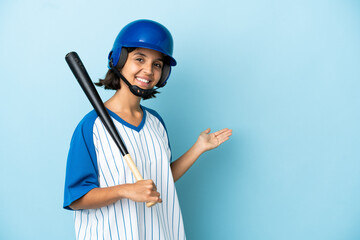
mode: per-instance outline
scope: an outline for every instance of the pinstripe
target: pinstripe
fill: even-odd
[[[80,221],[77,235],[77,239],[81,238],[80,237],[80,233],[82,222],[82,210],[78,210],[74,213],[76,214],[75,217],[79,215],[80,215]]]
[[[103,156],[108,168],[109,168],[109,172],[113,181],[114,185],[115,183],[115,181],[112,174],[110,169],[108,163],[105,153],[104,148],[102,143],[101,138],[99,140],[103,154]],[[108,222],[110,237],[112,240],[112,236],[111,232],[109,214],[108,214],[107,213],[108,218]],[[109,186],[109,185],[106,180],[105,176],[106,176],[103,171],[100,164],[99,165],[100,170],[101,168],[102,174],[103,176],[107,186]],[[98,133],[98,134],[100,138],[100,135],[98,127],[96,125],[96,129]],[[109,209],[106,205],[107,211],[109,213]]]
[[[128,208],[130,223],[130,228],[131,238],[133,239],[132,221],[131,213],[130,209],[131,207],[129,198],[128,200],[127,198]],[[126,179],[126,175],[124,161],[123,157],[121,157],[124,174],[124,179],[125,183],[127,183]],[[120,126],[122,126],[124,131],[126,134],[127,136],[127,134],[123,125]],[[125,228],[125,236],[126,234],[126,226]],[[131,174],[133,181],[134,182],[133,176]],[[126,144],[127,147],[130,144]],[[125,223],[125,218],[124,221],[124,226],[126,222]],[[124,136],[124,134],[120,134],[123,136]],[[125,138],[124,141],[125,143]]]
[[[102,224],[103,222],[103,226],[102,230],[103,234],[103,240],[105,239],[105,234],[104,230],[105,228],[104,224],[105,220],[104,219],[104,215],[100,207],[99,209],[100,211],[103,219]]]
[[[167,209],[166,207],[167,214],[166,214],[168,222],[169,222],[169,226],[170,225],[170,221],[169,216],[170,218],[169,211],[169,207],[170,209],[169,204],[170,204],[169,197],[169,186],[170,176],[170,172],[168,169],[167,174]],[[171,234],[170,231],[169,229],[169,234]]]
[[[124,131],[126,135],[129,140],[131,147],[132,152],[134,152],[135,153],[135,157],[134,161],[136,166],[137,166],[137,158],[135,150],[132,142],[130,139],[129,135],[126,130],[124,126],[122,125],[120,126],[122,126]],[[139,221],[139,220],[137,212],[137,208],[135,207],[136,214],[137,220],[138,223]],[[132,175],[131,174],[133,182],[135,182],[134,176]],[[131,231],[132,237],[133,240],[133,231]],[[131,214],[130,209],[129,207],[129,215]],[[130,225],[131,223],[131,218],[130,220]],[[132,230],[132,226],[131,224],[131,228]],[[139,234],[138,237],[140,237]],[[130,201],[129,204],[130,206]]]
[[[149,158],[147,161],[145,152],[144,148],[144,144],[141,144],[141,148],[144,158],[143,162],[144,161],[145,161],[144,166],[145,167],[144,171],[147,172],[146,162],[149,162]],[[145,221],[146,219],[146,210],[144,207],[144,219],[145,225],[144,223],[144,228],[145,240],[146,238],[146,226],[147,226]],[[139,138],[141,142],[141,135],[142,137],[141,132],[143,131],[139,132]],[[144,175],[143,177],[146,179],[147,177]],[[151,178],[151,174],[150,172],[150,177],[148,178]],[[151,223],[151,228],[152,226],[152,221]],[[146,139],[145,142],[146,144]]]
[[[105,182],[106,186],[109,186],[107,182],[103,171],[101,165],[99,165],[99,168],[102,173],[103,174],[101,174]],[[105,237],[105,228],[104,223],[105,225],[105,220],[103,212],[101,211],[101,207],[100,210],[103,216],[103,240]],[[108,224],[109,226],[110,237],[111,237],[110,226],[110,224]],[[108,206],[106,206],[106,207],[108,211]],[[108,220],[109,222],[109,217]]]
[[[154,153],[155,171],[155,184],[157,185],[158,181],[157,183],[157,162],[156,147],[155,147],[152,135],[150,132],[148,124],[147,123],[144,127],[144,133],[146,128],[147,132],[148,130],[148,134],[150,137]],[[149,160],[151,157],[150,152],[148,147]],[[151,168],[150,166],[150,170],[151,172]]]
[[[135,141],[139,151],[139,153],[141,156],[140,161],[141,159],[142,169],[142,176],[143,176],[145,180],[147,177],[145,173],[146,171],[146,167],[144,162],[145,156],[144,152],[142,147],[139,147],[141,146],[142,146],[141,142],[141,134],[142,133],[138,132],[138,139],[140,142],[140,146],[139,146],[138,141],[137,142],[135,138]],[[146,239],[146,211],[145,206],[143,206],[143,210],[144,216],[143,214],[144,220],[144,225],[143,223],[144,229],[143,228],[144,235],[144,239]],[[132,130],[133,135],[134,134],[134,130]]]
[[[175,197],[175,191],[173,191],[174,195],[173,197],[173,201],[172,216],[172,230],[173,240],[174,238],[174,211]]]
[[[144,173],[144,165],[142,160],[140,159],[144,159],[140,156],[139,157],[139,159],[141,163],[141,172],[143,177],[145,178]],[[131,130],[131,132],[134,138],[134,142],[135,142],[137,146],[137,150],[138,149],[140,150],[140,148],[136,139],[134,135],[134,130]],[[141,155],[141,153],[139,150],[138,154],[139,152],[139,155]]]
[[[151,178],[151,162],[149,150],[145,134],[145,130],[144,132],[144,137],[147,151],[148,155],[149,170],[150,176],[150,180]],[[153,210],[154,209],[150,208],[151,224],[151,239],[153,239]]]
[[[112,204],[114,209],[114,214],[116,226],[117,231],[118,239],[120,239],[119,232],[118,221],[116,213],[117,211],[115,205],[115,203]],[[120,201],[121,211],[122,212],[123,212],[123,208],[121,203]],[[127,239],[126,234],[126,227],[124,227],[125,231],[125,239]],[[124,217],[122,213],[123,219],[125,218]],[[125,224],[125,220],[124,219],[124,224]]]
[[[180,239],[180,215],[179,213],[178,226],[178,238],[176,239]]]
[[[109,168],[105,153],[101,139],[100,138],[100,142],[99,140],[101,146],[102,152],[102,154],[109,169],[110,170],[110,168]],[[109,185],[106,180],[106,179],[105,175],[106,176],[102,170],[102,175],[106,183],[106,186],[110,186]],[[110,171],[110,175],[112,178],[114,185],[115,183],[115,181],[111,173],[111,171]],[[96,125],[96,130],[97,130],[99,137],[100,135],[100,134],[97,126]],[[101,167],[101,164],[99,164],[99,167]]]
[[[75,235],[76,239],[79,239],[79,229],[78,224],[79,226],[79,221],[77,216],[79,211],[75,210],[77,211],[74,211],[74,221],[75,231]]]
[[[162,147],[162,146],[159,141],[159,133],[158,128],[155,128],[155,123],[152,117],[148,119],[150,119],[152,124],[151,124],[155,134],[154,134],[160,148],[161,170],[161,180],[160,184],[161,188],[161,192],[163,192],[162,186],[163,170],[162,172],[163,168],[162,159],[163,159],[162,152],[164,150]],[[167,237],[167,239],[170,239],[169,232],[169,227],[167,223],[168,223],[164,218],[164,206],[166,205],[162,205],[161,209],[162,213],[161,215],[163,227],[166,233]],[[165,225],[166,223],[166,227],[165,229]]]
[[[107,214],[106,214],[108,218],[108,223],[109,231],[110,239],[112,239],[111,228],[110,223],[109,208],[110,207],[106,206],[107,212]]]
[[[145,210],[145,206],[144,209],[144,226],[143,224],[144,228],[144,239],[146,239],[146,225]],[[139,155],[141,155],[141,153],[140,149],[141,149],[138,144],[134,135],[134,130],[131,131],[134,137],[135,142],[139,151]],[[142,171],[142,175],[145,179],[144,170],[144,166],[143,161],[141,161]],[[139,139],[141,142],[140,135],[138,132],[139,138]],[[139,160],[143,159],[141,156]]]
[[[170,181],[169,174],[170,171],[169,167],[164,169],[168,170],[167,171],[166,191],[166,194],[164,194],[164,198],[166,195],[166,199],[163,199],[165,203],[167,203],[167,206],[165,206],[165,204],[163,204],[163,210],[164,212],[164,207],[166,207],[166,213],[167,211],[166,216],[170,216],[168,214],[169,208],[168,203],[169,205],[169,179]],[[169,221],[165,221],[167,225],[166,231],[167,230],[168,239],[170,239],[169,235],[170,233],[169,225]],[[160,138],[162,143],[166,146],[168,146],[165,141],[163,136],[163,138]],[[160,134],[159,130],[161,129],[155,127],[153,128],[158,130],[154,132],[156,132],[159,134]],[[155,124],[155,123],[153,119],[151,118],[154,126]],[[159,144],[160,148],[162,148],[162,144]],[[159,125],[162,123],[158,122],[158,126]],[[164,133],[160,135],[165,135],[163,134],[167,132],[162,132]],[[163,174],[160,175],[163,176]],[[156,116],[155,118],[157,119]]]
[[[102,123],[102,127],[107,140],[108,144],[113,160],[118,176],[120,176],[120,173],[116,163],[112,148],[108,137],[108,134]],[[120,239],[118,221],[116,213],[115,202],[113,205],[115,217],[115,221],[117,229],[117,234],[119,239]],[[123,218],[124,226],[125,239],[127,239],[127,236],[125,222],[124,215],[125,214],[121,214]],[[124,166],[123,161],[121,161],[123,165],[124,173],[124,180],[126,184],[126,175]],[[121,200],[120,202],[121,212],[123,213],[123,208]],[[118,184],[120,184],[120,177],[118,177]],[[115,186],[115,181],[113,177],[114,183]],[[111,171],[110,168],[109,166],[109,171]],[[130,216],[130,220],[131,222],[131,218]],[[106,157],[105,158],[106,160]]]
[[[174,204],[173,209],[174,217],[173,215],[173,219],[174,223],[173,221],[174,227],[173,229],[174,233],[174,240],[175,238],[177,228],[177,226],[179,223],[177,221],[178,210],[180,209],[176,208],[179,206]],[[173,203],[177,202],[178,201],[177,196],[175,189],[174,190],[174,196]]]
[[[97,211],[96,209],[94,215],[96,219],[96,239],[98,239],[98,219],[96,215]]]
[[[96,139],[97,142],[98,140],[98,139],[95,133],[93,133],[93,137],[97,138]]]
[[[89,210],[86,210],[87,214],[85,215],[87,216],[86,221],[86,225],[84,235],[84,239],[86,239],[87,229],[88,229],[89,217]]]
[[[74,216],[73,220],[75,229],[75,238],[78,239],[77,228],[77,224],[78,222],[76,217],[77,213],[77,211],[74,211]]]
[[[103,158],[104,159],[106,164],[108,167],[110,175],[112,178],[114,185],[115,183],[115,181],[111,173],[105,153],[104,149],[100,136],[99,130],[97,126],[96,127],[99,137],[100,140],[99,141],[101,146]],[[112,239],[110,224],[109,208],[110,207],[106,206],[107,212],[107,216],[109,231],[110,239]],[[101,170],[103,178],[107,187],[111,185],[108,184],[108,181],[106,179],[106,174],[104,172],[102,166],[101,168],[101,164],[99,164],[99,167]],[[105,235],[105,232],[104,233]]]
[[[156,149],[154,143],[154,142],[151,135],[147,125],[144,126],[145,129],[145,126],[148,131],[154,151],[155,167],[155,173],[156,171],[155,176],[156,178],[155,185],[157,185],[157,163],[156,159],[157,161]],[[153,223],[153,211],[152,213],[153,208],[151,208],[151,209],[152,225]],[[160,234],[160,227],[159,220],[158,218],[159,232],[159,236]],[[153,238],[153,225],[152,227],[152,240]],[[148,149],[149,159],[150,159],[149,147]],[[151,164],[150,166],[150,174],[151,172]],[[144,131],[145,133],[145,130]],[[148,148],[148,145],[147,146]]]
[[[103,123],[102,125],[103,131],[105,135],[110,151],[113,159],[114,164],[118,174],[119,177],[120,175],[119,170],[115,161],[115,159],[111,145],[111,144],[108,137],[107,130],[105,129]],[[118,178],[118,184],[120,184],[119,179],[121,178]],[[115,186],[115,181],[113,177],[114,183]],[[125,175],[125,170],[124,172],[124,177]],[[110,171],[110,166],[109,169]],[[125,181],[126,183],[126,178]]]
[[[167,146],[167,151],[165,151],[167,155],[167,159],[169,159],[169,163],[170,165],[171,154],[170,147],[169,149],[169,144],[167,136],[167,133],[163,127],[162,129],[162,133],[158,133],[164,135],[162,136],[164,137],[160,138],[165,146]],[[165,169],[167,169],[167,187],[171,181],[173,183],[172,173],[170,176],[171,169],[169,164],[169,167]],[[173,199],[173,208],[172,210],[174,215],[174,212],[175,202],[177,203],[176,206],[178,206],[178,200],[176,200],[174,196]],[[170,191],[172,191],[175,197],[176,191],[175,190],[175,186],[172,184]],[[166,209],[169,211],[170,209],[171,208]],[[170,232],[170,228],[168,228],[169,230],[169,234]],[[174,228],[172,228],[172,231],[174,231]],[[168,202],[170,203],[169,199]],[[159,124],[161,124],[160,121]],[[172,223],[173,225],[173,220]],[[168,224],[170,223],[169,221]],[[169,214],[168,215],[169,217]]]
[[[130,143],[132,152],[136,155],[135,156],[134,159],[133,159],[136,166],[138,166],[137,163],[137,161],[136,152],[134,148],[133,143],[130,139],[129,135],[126,130],[124,126],[120,124],[120,125],[123,129],[123,131],[124,131],[126,135],[128,140],[129,140],[128,142]],[[133,183],[135,183],[135,180],[133,175],[131,175]],[[129,151],[129,144],[127,144],[128,148]],[[135,136],[134,139],[135,141]]]
[[[161,175],[160,173],[161,180],[159,185],[157,181],[157,186],[161,187],[159,188],[160,192],[162,192],[162,168],[163,170],[162,163],[162,150],[163,150],[158,138],[158,132],[156,128],[154,126],[152,116],[151,118],[148,114],[149,118],[149,127],[151,127],[153,135],[157,142],[159,147],[160,157],[160,161]],[[164,218],[164,214],[163,207],[161,209],[162,211],[161,218],[158,213],[159,235],[160,233],[160,218],[162,222],[161,223],[163,227],[164,230],[167,230],[167,228],[165,228]],[[157,171],[157,162],[159,161],[155,161],[156,163],[156,176],[158,176]],[[155,152],[155,159],[158,159],[156,154],[156,150],[154,145]],[[155,143],[154,142],[152,138],[153,144]],[[159,237],[160,239],[160,234]],[[151,134],[150,135],[151,137]],[[167,231],[166,232],[167,234]]]
[[[164,228],[164,226],[162,220],[161,223],[159,219],[159,229],[158,228],[159,236],[159,240],[161,239],[161,238],[160,223],[161,225],[163,230]],[[156,208],[157,208],[155,212],[156,212],[158,220],[159,218],[160,219],[159,209],[158,211],[159,207],[157,203]]]
[[[81,239],[85,239],[84,238],[86,232],[85,231],[86,229],[84,215],[85,215],[84,212],[89,210],[83,210],[81,211],[82,227],[80,233]],[[84,228],[85,226],[85,230]]]
[[[168,204],[169,194],[168,196],[169,192],[169,174],[170,170],[168,168],[167,170],[167,174],[166,189],[166,204],[167,202],[166,211],[166,215],[167,221],[166,221],[168,233],[169,239],[170,237],[170,230],[169,223],[170,225],[168,217],[169,216],[168,211]]]
[[[80,218],[80,224],[79,228],[78,239],[80,239],[82,227],[83,226],[82,211],[84,210],[80,210],[79,216]]]
[[[89,233],[89,237],[91,240],[92,234],[91,236],[92,232],[92,226],[93,222],[90,218],[90,222]],[[89,211],[88,214],[88,219],[87,219],[89,222]]]
[[[91,240],[92,236],[91,238],[91,234],[92,230],[91,232],[92,228],[93,221],[91,220],[92,218],[90,220],[89,235],[90,240]],[[89,212],[88,214],[88,222],[89,220]]]
[[[161,213],[162,211],[161,218],[163,226],[164,229],[168,239],[169,239],[169,228],[167,222],[166,220],[165,222],[164,215],[164,205],[162,205],[161,208]],[[163,171],[163,166],[161,166],[161,185],[160,183],[161,188],[161,192],[163,192],[162,187],[163,189],[162,183],[163,173],[162,169]],[[162,154],[162,150],[160,151],[161,155],[160,159],[164,158],[163,157]]]

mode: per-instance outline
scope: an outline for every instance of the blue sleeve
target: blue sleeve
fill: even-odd
[[[93,141],[93,127],[97,117],[96,112],[92,111],[82,119],[82,120],[76,128],[73,134],[70,145],[67,161],[65,181],[64,199],[63,208],[71,210],[69,206],[71,203],[83,196],[93,188],[99,187],[97,162],[94,142]]]

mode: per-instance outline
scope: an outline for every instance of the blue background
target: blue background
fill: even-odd
[[[118,32],[126,23],[143,17],[163,23],[172,32],[175,42],[174,55],[178,62],[167,85],[157,99],[145,101],[144,105],[158,110],[166,122],[172,145],[174,159],[178,157],[194,143],[199,133],[208,127],[216,130],[226,127],[233,128],[233,138],[219,148],[204,155],[177,184],[188,239],[301,240],[351,240],[360,239],[360,112],[360,2],[355,0],[261,1],[225,0],[220,2],[184,0],[180,1],[112,1],[78,0],[48,1],[2,0],[0,4],[0,95],[1,99],[0,182],[0,239],[74,239],[72,212],[62,209],[63,189],[66,160],[71,135],[78,121],[92,108],[63,59],[65,54],[73,50],[78,52],[94,81],[105,75],[108,53]],[[104,101],[111,96],[112,92],[98,89]]]

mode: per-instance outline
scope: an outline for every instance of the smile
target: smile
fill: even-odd
[[[136,81],[137,80],[144,83],[149,83],[150,81],[142,78],[136,77]]]

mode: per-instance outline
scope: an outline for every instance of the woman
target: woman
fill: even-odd
[[[194,145],[183,155],[175,161],[171,162],[171,153],[167,134],[164,122],[155,111],[140,105],[140,100],[154,97],[158,93],[154,87],[163,87],[166,83],[171,71],[171,67],[176,65],[176,60],[172,57],[173,47],[173,42],[170,32],[163,26],[156,22],[148,20],[139,20],[128,24],[120,32],[109,55],[109,70],[105,77],[96,84],[117,91],[105,104],[134,161],[145,180],[136,182],[115,144],[112,140],[94,110],[84,117],[77,127],[72,138],[68,157],[65,187],[64,208],[75,211],[75,226],[77,239],[185,239],[184,227],[174,183],[186,172],[202,153],[218,146],[228,139],[232,130],[226,129],[210,134],[210,128],[202,132]],[[154,207],[147,208],[145,202],[158,202]]]

